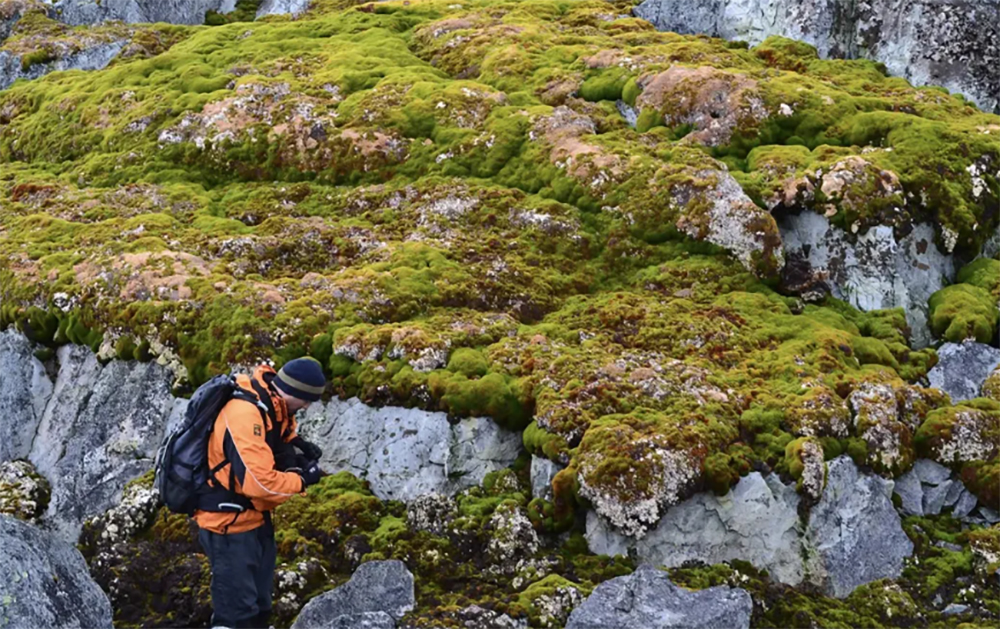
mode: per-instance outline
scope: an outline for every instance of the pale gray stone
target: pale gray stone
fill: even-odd
[[[11,86],[16,80],[21,79],[33,80],[51,72],[71,70],[98,70],[107,66],[117,55],[126,44],[126,40],[114,40],[116,41],[98,43],[77,52],[71,53],[48,62],[33,64],[24,69],[21,64],[22,60],[21,56],[7,51],[0,51],[0,90],[4,90]]]
[[[904,559],[912,554],[913,545],[902,529],[900,519],[890,500],[893,483],[878,476],[861,474],[848,456],[841,456],[828,463],[827,486],[820,501],[811,509],[806,532],[806,542],[810,549],[808,571],[810,580],[823,588],[826,594],[840,598],[847,597],[857,586],[882,578],[895,578],[901,574]]]
[[[222,13],[229,13],[235,9],[236,0],[59,0],[51,1],[45,0],[54,7],[51,14],[54,18],[71,25],[81,25],[96,24],[107,21],[119,21],[127,23],[147,23],[162,22],[195,25],[204,23],[206,11],[212,10]]]
[[[588,598],[570,614],[566,629],[727,629],[748,628],[753,607],[751,596],[742,589],[719,586],[697,591],[689,591],[673,584],[667,574],[648,565],[641,565],[633,574],[608,580],[600,584]]]
[[[862,57],[884,62],[890,74],[903,77],[916,85],[941,85],[954,92],[963,93],[986,111],[1000,110],[1000,25],[998,0],[965,1],[961,0],[873,0],[861,3],[843,0],[647,0],[633,10],[635,14],[652,22],[660,30],[711,35],[733,40],[741,40],[755,46],[771,35],[780,35],[812,44],[823,58]]]
[[[6,629],[36,629],[40,627],[58,627],[68,629],[85,629],[112,628],[112,609],[107,596],[91,578],[83,557],[76,548],[50,534],[19,520],[0,515],[0,589],[0,623]]]
[[[368,621],[372,628],[394,627],[396,624],[385,624],[385,619],[379,613],[396,620],[415,607],[414,577],[400,560],[368,562],[361,564],[347,583],[312,599],[302,609],[291,629],[326,629],[362,626],[362,621]]]
[[[963,487],[958,499],[954,504],[952,512],[953,516],[964,519],[969,515],[976,506],[978,502],[977,497]]]
[[[932,486],[926,486],[924,492],[923,499],[924,515],[936,515],[940,514],[942,509],[945,505],[945,501],[953,483],[951,480],[946,480],[940,484]]]
[[[394,407],[372,408],[354,398],[344,401],[335,399],[325,405],[313,404],[299,420],[301,434],[321,447],[325,453],[320,463],[327,472],[349,471],[370,481],[374,494],[384,499],[410,500],[427,493],[452,494],[481,482],[487,473],[507,467],[516,459],[522,448],[520,435],[503,429],[489,418],[466,418],[453,425],[444,413]]]
[[[937,485],[945,482],[951,477],[952,473],[950,469],[933,460],[927,459],[919,459],[914,463],[913,472],[923,484]]]
[[[44,366],[34,355],[34,346],[22,335],[12,330],[0,332],[0,461],[26,458],[30,452],[33,437],[42,418],[46,404],[52,393],[53,385],[46,372]]]
[[[256,16],[257,20],[268,15],[281,15],[288,14],[297,16],[306,11],[311,3],[311,0],[263,0],[258,9]]]
[[[753,471],[737,483],[729,493],[721,498],[710,492],[702,493],[669,508],[656,527],[639,540],[634,540],[613,530],[606,520],[591,511],[587,516],[586,535],[591,552],[607,555],[625,555],[633,548],[641,560],[668,567],[676,567],[692,559],[712,564],[740,558],[768,571],[776,580],[794,585],[803,581],[802,544],[798,511],[799,497],[793,486],[785,486],[774,474],[765,478]]]
[[[557,473],[563,469],[563,466],[544,457],[532,456],[530,474],[533,497],[549,500],[553,499],[552,482]]]
[[[930,385],[949,394],[953,403],[964,401],[978,397],[984,381],[1000,364],[1000,349],[970,340],[960,343],[946,343],[937,350],[938,362],[927,374]]]
[[[802,258],[816,274],[824,275],[833,297],[848,301],[860,310],[867,311],[899,307],[904,309],[911,331],[911,344],[916,348],[925,347],[934,340],[928,324],[927,302],[931,295],[954,280],[955,268],[952,256],[939,251],[936,245],[934,228],[927,224],[916,225],[908,236],[896,241],[891,227],[877,226],[856,237],[854,243],[842,229],[831,224],[827,218],[811,211],[784,217],[779,223],[786,254]]]
[[[901,498],[901,510],[904,515],[916,515],[920,516],[924,515],[923,504],[923,495],[924,491],[918,476],[912,469],[896,479],[893,492]]]

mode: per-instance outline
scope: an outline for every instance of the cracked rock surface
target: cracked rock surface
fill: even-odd
[[[368,480],[374,493],[382,499],[397,499],[408,501],[427,493],[451,494],[479,483],[487,473],[505,468],[516,459],[521,450],[521,435],[503,429],[487,418],[466,418],[453,425],[444,413],[394,407],[372,408],[354,398],[344,401],[335,399],[324,405],[313,404],[300,419],[300,433],[324,449],[322,465],[327,472],[349,471]]]

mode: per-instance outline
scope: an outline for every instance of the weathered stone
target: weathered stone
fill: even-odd
[[[256,15],[257,19],[270,15],[283,15],[288,14],[297,16],[307,10],[312,0],[263,0],[258,8]]]
[[[124,491],[120,503],[98,516],[87,521],[87,525],[94,530],[96,543],[99,549],[105,549],[117,543],[128,540],[147,528],[152,523],[160,505],[159,497],[151,484],[136,482],[127,487]]]
[[[397,620],[414,608],[415,601],[413,576],[399,560],[367,562],[361,565],[347,583],[313,599],[304,607],[291,629],[322,629],[364,626],[364,621],[374,628],[395,627],[395,622],[386,625],[387,621]]]
[[[556,474],[564,467],[544,457],[532,456],[530,472],[532,491],[532,495],[537,498],[552,499],[552,482]]]
[[[94,628],[112,628],[112,609],[107,597],[90,577],[86,563],[78,550],[69,544],[20,520],[0,515],[0,588],[0,616],[6,629],[35,629],[39,627]]]
[[[425,494],[409,502],[407,506],[407,524],[416,531],[425,531],[437,535],[443,535],[446,531],[449,524],[457,516],[457,505],[451,497],[438,494]]]
[[[41,421],[45,406],[52,393],[53,386],[42,364],[33,354],[34,348],[26,338],[12,330],[0,332],[0,430],[0,461],[26,458],[31,450],[33,438]]]
[[[329,472],[346,470],[367,479],[376,495],[384,499],[410,500],[427,493],[451,494],[481,482],[487,473],[507,467],[516,459],[522,448],[520,435],[503,429],[488,418],[469,418],[452,425],[444,413],[394,407],[372,408],[353,398],[347,401],[333,400],[324,406],[317,404],[310,407],[300,419],[300,432],[323,449],[322,466]]]
[[[829,462],[827,486],[820,501],[810,511],[805,540],[811,550],[808,570],[810,580],[821,586],[827,594],[841,598],[847,596],[859,585],[883,578],[895,578],[902,572],[904,558],[912,554],[913,545],[902,529],[899,517],[891,503],[892,483],[878,476],[861,474],[849,457],[842,456]]]
[[[945,505],[946,498],[954,481],[947,480],[940,484],[925,488],[923,499],[924,515],[935,515],[940,514],[942,509]]]
[[[40,476],[29,461],[0,461],[0,514],[5,514],[27,521],[33,521],[44,513],[48,504],[50,493],[50,487],[48,482],[45,478]]]
[[[946,343],[937,350],[938,362],[927,374],[930,385],[948,393],[954,403],[971,399],[980,396],[982,386],[987,377],[1000,365],[1000,350],[985,344],[968,340],[960,344]]]
[[[936,485],[946,482],[952,474],[951,470],[935,461],[928,459],[919,459],[914,463],[913,472],[921,482],[925,484]]]
[[[754,471],[739,481],[726,496],[718,497],[706,491],[669,508],[656,527],[639,540],[633,540],[613,530],[605,520],[593,512],[588,513],[586,535],[590,549],[595,553],[607,555],[627,554],[634,547],[640,560],[669,567],[679,566],[692,559],[711,564],[740,558],[768,570],[776,580],[795,585],[803,581],[802,546],[798,512],[799,497],[794,486],[786,486],[773,474],[766,478]]]
[[[633,574],[608,580],[599,585],[583,603],[572,612],[566,625],[567,629],[670,629],[748,628],[752,611],[752,599],[745,590],[720,586],[692,592],[674,585],[666,574],[648,565],[642,565]]]
[[[178,24],[204,24],[206,11],[212,10],[222,13],[232,12],[236,6],[236,0],[57,0],[49,3],[53,6],[52,17],[70,25],[96,24],[107,21],[121,21],[127,23],[147,23],[164,22]]]
[[[1000,59],[1000,28],[997,13],[1000,8],[996,0],[985,0],[981,2],[876,0],[860,3],[837,0],[713,0],[706,2],[687,0],[647,0],[634,10],[637,15],[652,22],[658,29],[687,34],[705,34],[757,45],[770,35],[781,35],[815,45],[821,57],[866,57],[884,63],[891,74],[904,77],[916,85],[939,85],[964,94],[988,111],[1000,109],[1000,78],[995,70]]]
[[[905,515],[924,515],[923,506],[923,488],[917,474],[911,470],[896,479],[894,486],[894,493],[900,497],[901,505],[900,510]]]
[[[46,409],[32,448],[30,459],[36,467],[52,484],[52,498],[45,518],[68,540],[75,541],[86,518],[102,514],[119,502],[124,484],[150,470],[175,403],[170,391],[172,376],[164,367],[151,363],[113,361],[103,368],[87,348],[65,346],[59,350],[60,370],[50,402]]]
[[[911,332],[911,343],[916,349],[928,345],[934,340],[928,325],[927,302],[932,294],[954,280],[955,270],[952,256],[941,253],[936,246],[934,228],[927,224],[917,225],[907,236],[897,241],[890,226],[877,226],[858,236],[853,244],[844,230],[830,224],[827,218],[813,212],[804,212],[798,215],[784,217],[779,223],[786,254],[811,268],[813,273],[822,276],[834,297],[846,300],[863,311],[900,307],[904,309]]]
[[[952,512],[953,516],[960,518],[964,518],[970,514],[976,506],[978,502],[976,496],[962,487],[959,497],[954,504]],[[956,485],[960,486],[957,482]]]
[[[487,556],[499,573],[511,573],[515,571],[519,561],[526,559],[533,555],[539,548],[539,539],[535,530],[530,521],[519,506],[504,503],[500,505],[494,512],[488,523],[491,534],[487,549]]]
[[[0,51],[0,90],[6,89],[19,79],[32,80],[56,71],[75,70],[97,70],[106,67],[125,46],[127,40],[116,40],[108,42],[96,42],[92,45],[44,63],[34,63],[23,68],[21,56],[7,51]]]

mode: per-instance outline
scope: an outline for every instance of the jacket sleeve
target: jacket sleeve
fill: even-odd
[[[231,463],[233,472],[243,495],[253,499],[259,499],[274,503],[280,503],[304,490],[304,483],[300,475],[293,472],[283,472],[276,470],[273,453],[265,440],[265,432],[260,413],[251,403],[241,401],[236,404],[229,404],[223,410],[221,414],[226,430],[223,443],[224,454]]]

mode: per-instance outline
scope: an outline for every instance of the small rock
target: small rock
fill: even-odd
[[[920,481],[925,484],[938,485],[948,480],[952,474],[950,469],[930,459],[918,459],[914,464],[913,469]]]
[[[600,584],[588,598],[570,614],[566,629],[682,629],[748,628],[753,607],[750,595],[744,590],[720,586],[698,591],[688,591],[673,584],[667,574],[648,565],[642,565],[631,575],[611,579]]]
[[[954,403],[979,397],[983,383],[993,370],[1000,366],[1000,350],[985,344],[967,340],[961,343],[946,343],[937,350],[938,362],[927,374],[931,385],[948,393]]]
[[[940,484],[925,488],[923,499],[924,515],[936,515],[940,513],[953,483],[951,480],[945,480]]]
[[[894,493],[901,499],[901,510],[904,515],[916,515],[920,516],[924,515],[923,506],[923,487],[916,473],[912,469],[896,479],[894,487]]]
[[[960,518],[964,518],[969,515],[976,506],[978,502],[977,497],[963,487],[958,499],[955,503],[952,512],[953,516]]]
[[[400,560],[366,562],[361,565],[347,583],[310,600],[304,607],[291,629],[344,629],[365,626],[375,629],[394,628],[396,620],[415,607],[414,577]]]
[[[945,608],[941,613],[946,616],[962,614],[966,613],[969,609],[968,605],[952,603]]]
[[[0,462],[0,513],[10,515],[25,521],[34,521],[44,513],[48,504],[50,493],[50,489],[48,481],[37,473],[30,462],[20,460],[9,462]]]
[[[552,482],[556,474],[564,468],[560,465],[544,457],[532,456],[530,476],[531,480],[532,492],[533,497],[552,500]]]

